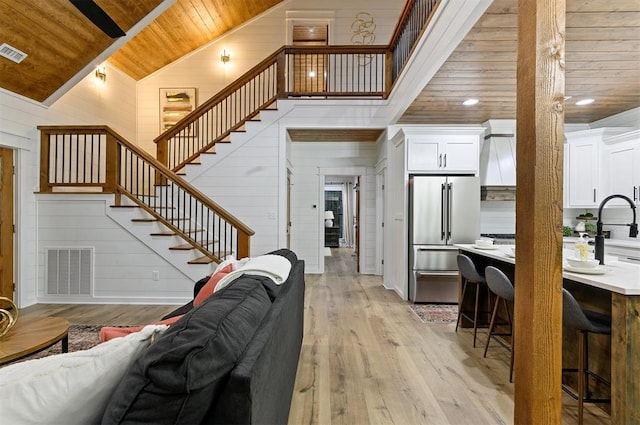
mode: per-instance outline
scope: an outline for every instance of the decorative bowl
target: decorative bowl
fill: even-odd
[[[596,267],[599,263],[599,261],[594,259],[587,259],[585,260],[577,258],[566,258],[566,259],[570,266],[574,267],[585,268],[592,268]]]

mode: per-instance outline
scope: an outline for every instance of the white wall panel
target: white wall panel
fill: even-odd
[[[38,198],[36,203],[38,226],[37,252],[38,258],[38,297],[40,301],[61,302],[94,302],[155,303],[162,302],[180,304],[192,298],[193,282],[145,245],[135,238],[106,215],[105,210],[114,201],[110,195],[45,195]],[[44,287],[45,268],[44,253],[46,248],[93,247],[95,252],[94,287],[92,297],[66,296],[47,296]],[[153,271],[158,271],[159,280],[153,281]]]

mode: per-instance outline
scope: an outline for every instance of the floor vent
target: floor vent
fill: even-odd
[[[90,295],[93,281],[93,248],[48,248],[45,253],[46,257],[46,293],[49,295]]]
[[[16,63],[19,63],[25,59],[28,55],[21,51],[6,43],[0,44],[0,55]]]

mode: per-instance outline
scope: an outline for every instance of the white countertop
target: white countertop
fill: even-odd
[[[595,275],[563,271],[563,278],[625,295],[640,295],[640,265],[617,261],[617,257],[613,256],[605,256],[605,266],[607,273],[600,275]],[[455,247],[480,255],[498,260],[506,263],[515,264],[515,258],[509,256],[511,249],[515,245],[495,245],[495,249],[478,249],[472,244],[456,244]],[[573,250],[563,250],[564,256],[573,256]]]

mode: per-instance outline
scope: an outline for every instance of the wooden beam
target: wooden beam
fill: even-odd
[[[545,424],[561,424],[562,308],[562,205],[563,168],[565,0],[518,0],[517,116],[517,148],[516,243],[518,254],[515,275],[515,396],[514,423]]]
[[[637,377],[640,375],[640,359],[637,354],[640,350],[640,318],[638,314],[640,310],[640,296],[627,296],[613,292],[612,297],[612,335],[611,354],[616,360],[617,367],[611,369],[611,424],[640,424],[640,383]]]

